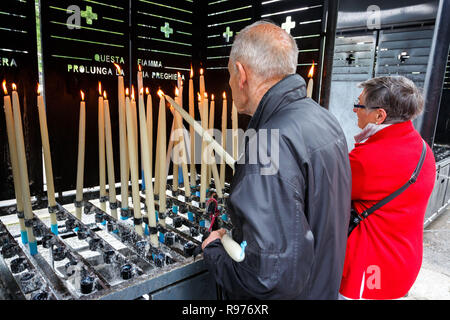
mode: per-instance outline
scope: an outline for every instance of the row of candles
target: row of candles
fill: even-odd
[[[191,197],[190,186],[196,186],[195,147],[195,131],[202,136],[200,188],[200,204],[204,204],[206,197],[206,190],[213,176],[218,197],[223,197],[222,191],[225,183],[225,162],[234,169],[234,162],[238,156],[238,122],[236,106],[232,102],[232,156],[225,152],[227,124],[227,101],[225,91],[223,95],[222,116],[222,143],[221,147],[207,131],[214,129],[214,115],[215,103],[213,94],[209,104],[202,68],[200,71],[198,101],[201,125],[195,120],[193,74],[192,67],[189,82],[189,107],[188,114],[183,108],[183,82],[179,74],[174,100],[159,89],[158,94],[160,98],[156,146],[155,185],[152,184],[153,138],[152,98],[147,87],[146,113],[145,108],[142,72],[139,65],[138,78],[138,99],[141,159],[146,187],[146,203],[148,219],[150,228],[156,228],[155,195],[159,200],[160,224],[165,225],[167,171],[172,150],[176,150],[173,157],[173,191],[178,190],[178,172],[180,162],[185,186],[185,197]],[[17,91],[17,87],[13,83],[11,97],[8,93],[6,81],[3,81],[4,99],[4,106],[18,215],[23,244],[29,244],[31,254],[37,254],[37,247],[31,223],[33,216],[32,212],[19,97]],[[124,86],[124,79],[117,64],[118,72],[118,86],[119,138],[120,157],[121,210],[128,210],[128,189],[130,173],[134,216],[135,220],[142,221],[142,215],[140,207],[138,158],[138,127],[136,101],[133,87],[130,93]],[[109,198],[111,215],[117,219],[117,203],[115,185],[112,133],[109,104],[106,93],[99,82],[98,115],[99,169],[99,180],[101,209],[106,211],[106,203],[105,199]],[[58,234],[56,215],[56,203],[45,106],[39,84],[37,102],[46,176],[48,201],[52,232]],[[81,219],[83,195],[83,183],[85,148],[86,108],[83,91],[81,91],[75,207],[77,218]],[[182,134],[172,138],[172,134],[183,129],[182,117],[190,124],[190,173],[188,169],[184,138]],[[166,97],[169,103],[173,116],[170,141],[166,153]],[[314,68],[313,63],[308,76],[307,96],[312,97],[312,76]],[[222,157],[219,173],[211,147]],[[158,243],[156,234],[152,233],[149,238],[154,246]],[[134,225],[139,234],[143,234],[142,224],[138,223]],[[106,191],[106,171],[109,185],[109,195]]]

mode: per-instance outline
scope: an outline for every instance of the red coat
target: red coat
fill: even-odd
[[[369,299],[395,299],[405,296],[415,281],[422,263],[424,214],[434,185],[436,170],[433,153],[427,144],[427,154],[421,171],[415,184],[413,184],[400,195],[372,214],[353,230],[347,242],[346,255],[340,292],[343,296],[354,299],[362,298]],[[409,180],[419,160],[422,149],[422,140],[420,134],[414,129],[411,120],[386,127],[376,133],[363,143],[357,143],[350,153],[350,161],[352,173],[352,205],[359,213],[373,205],[399,188]],[[365,272],[364,288],[360,297],[360,293],[364,274]]]

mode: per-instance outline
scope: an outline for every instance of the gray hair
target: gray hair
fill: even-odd
[[[285,76],[296,72],[298,60],[298,48],[295,39],[289,34],[274,23],[267,21],[258,21],[241,30],[235,38],[230,55],[230,61],[235,66],[235,62],[238,61],[247,66],[259,77],[264,80]]]
[[[401,122],[414,119],[415,118],[422,113],[424,104],[422,93],[410,79],[402,76],[383,76],[370,79],[359,84],[360,87],[365,89],[365,104],[367,108],[383,108],[386,112],[387,116],[384,123],[392,123]]]

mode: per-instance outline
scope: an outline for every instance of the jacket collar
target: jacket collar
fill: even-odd
[[[411,131],[415,130],[411,120],[393,124],[379,131],[367,139],[366,142],[361,143],[361,144],[365,143],[374,142],[384,139],[389,138],[401,136],[411,133]],[[354,144],[357,145],[359,144]]]
[[[267,91],[261,100],[255,112],[250,121],[247,129],[256,129],[268,121],[268,119],[284,105],[283,100],[288,96],[290,101],[302,99],[306,97],[306,84],[304,79],[299,74],[291,74],[282,79]]]

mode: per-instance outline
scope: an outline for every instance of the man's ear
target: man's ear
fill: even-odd
[[[378,124],[382,124],[385,120],[387,116],[387,115],[386,111],[382,108],[381,108],[377,110],[377,114],[376,118],[377,117],[376,121]]]
[[[247,73],[243,65],[238,61],[236,61],[236,69],[237,71],[239,88],[242,89],[244,88],[244,84],[246,83],[248,78]]]

